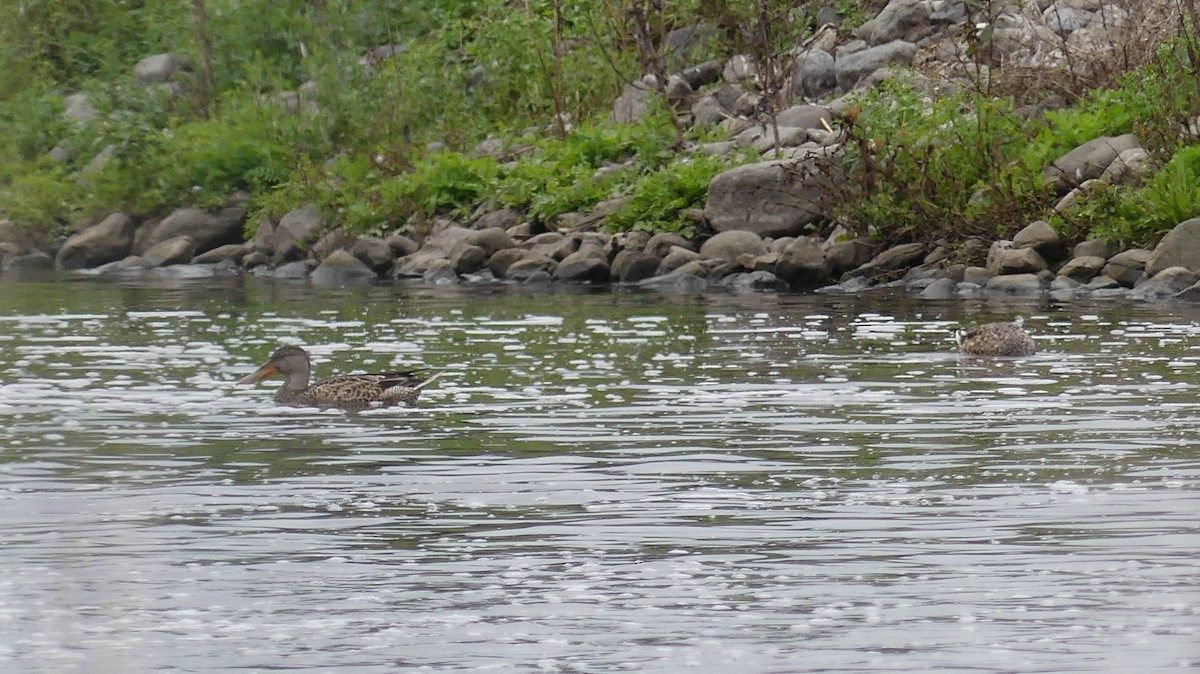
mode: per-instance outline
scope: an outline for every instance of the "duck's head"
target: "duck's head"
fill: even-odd
[[[270,359],[253,373],[237,382],[240,385],[255,384],[273,375],[279,374],[290,380],[297,377],[307,380],[310,369],[310,363],[307,353],[301,348],[297,346],[284,346],[273,353]]]

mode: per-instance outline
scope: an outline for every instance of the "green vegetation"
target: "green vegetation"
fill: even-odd
[[[442,215],[464,217],[484,203],[515,208],[552,227],[558,217],[620,197],[607,221],[612,228],[693,233],[687,210],[702,207],[710,178],[751,156],[709,157],[680,152],[671,114],[660,106],[635,125],[608,123],[613,99],[641,73],[646,58],[691,63],[743,51],[780,57],[810,35],[815,7],[777,0],[718,3],[609,0],[565,6],[558,0],[433,0],[419,4],[400,0],[204,0],[214,88],[205,92],[193,68],[173,86],[135,84],[132,66],[145,56],[170,50],[201,64],[193,3],[0,2],[0,215],[50,237],[78,220],[121,210],[146,218],[186,205],[216,206],[238,190],[249,192],[254,217],[276,217],[304,203],[316,203],[330,219],[358,232],[384,232]],[[1073,239],[1099,235],[1123,244],[1147,244],[1180,220],[1197,214],[1197,141],[1180,134],[1180,123],[1200,112],[1200,85],[1185,41],[1164,42],[1151,62],[1108,87],[1080,93],[1073,106],[1033,118],[1021,116],[1012,101],[980,88],[931,101],[898,83],[867,93],[846,119],[848,185],[836,218],[886,242],[1008,235],[1032,219],[1050,216],[1056,199],[1041,177],[1045,163],[1095,136],[1136,132],[1161,170],[1139,185],[1098,188],[1051,221]],[[689,56],[640,53],[631,8],[643,10],[654,38],[700,19],[713,28]],[[86,125],[64,118],[63,103],[71,93],[85,93],[99,114]],[[851,27],[876,14],[883,1],[833,3]],[[764,22],[760,41],[739,27]],[[380,45],[399,45],[395,55],[372,52]]]

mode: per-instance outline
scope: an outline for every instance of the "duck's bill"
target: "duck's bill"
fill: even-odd
[[[278,373],[278,369],[272,364],[268,362],[253,373],[238,381],[236,385],[243,385],[254,384],[261,381],[266,378]]]

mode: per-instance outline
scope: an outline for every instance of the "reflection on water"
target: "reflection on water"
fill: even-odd
[[[327,293],[249,282],[214,288],[9,283],[0,290],[0,656],[6,671],[51,672],[303,668],[391,672],[401,666],[508,671],[845,671],[1167,671],[1200,665],[1200,432],[1197,375],[1200,315],[1180,306],[917,304],[903,299],[757,295],[686,297],[599,293],[462,292],[387,288]],[[421,365],[444,373],[416,407],[351,414],[274,407],[270,387],[232,387],[280,343],[302,343],[313,353],[317,374]],[[1021,361],[964,361],[952,354],[952,326],[1024,314],[1042,355]]]

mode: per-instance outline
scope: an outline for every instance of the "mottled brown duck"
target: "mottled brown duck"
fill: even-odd
[[[311,367],[308,354],[299,346],[284,346],[273,353],[270,359],[256,371],[239,381],[238,385],[255,384],[273,375],[284,377],[284,384],[276,390],[274,400],[282,405],[358,410],[373,406],[412,405],[418,398],[422,389],[439,375],[424,377],[416,371],[353,374],[330,377],[309,386]]]
[[[967,355],[989,357],[1024,357],[1034,355],[1036,349],[1033,339],[1023,327],[1022,320],[1014,322],[1000,322],[984,324],[973,328],[956,330],[956,338],[960,352]]]

